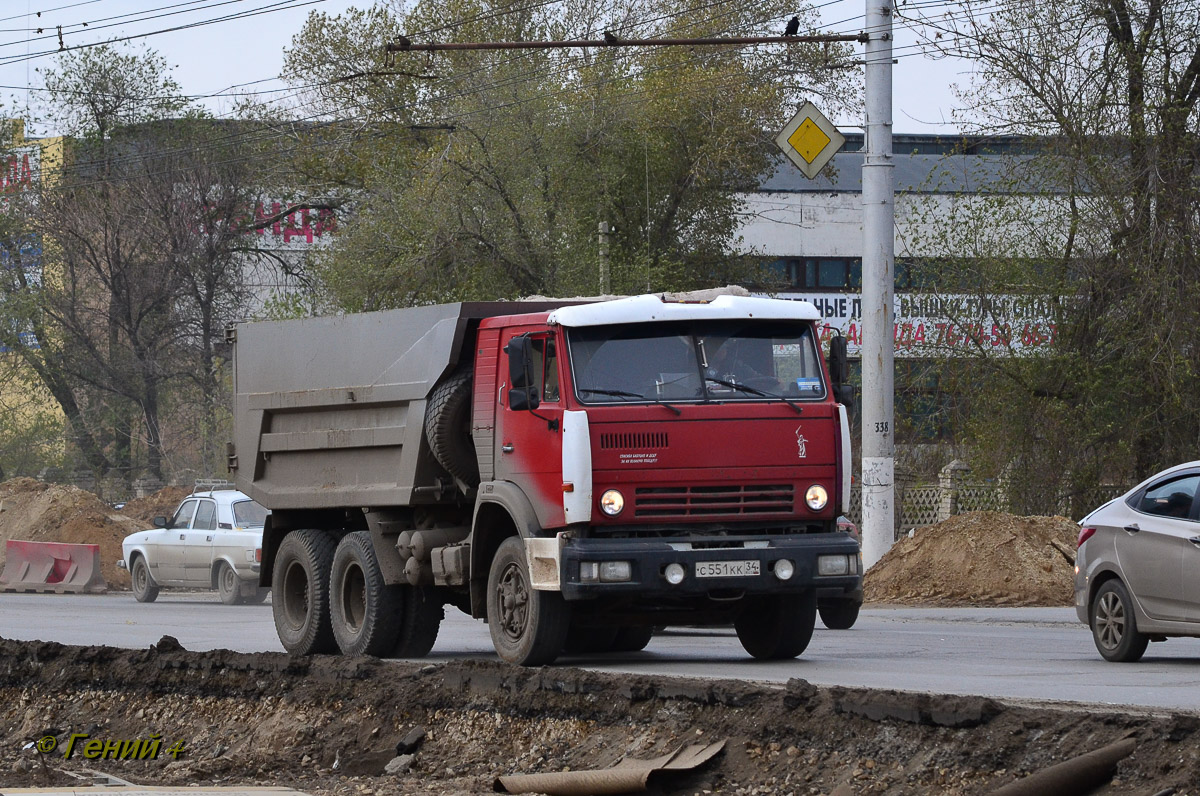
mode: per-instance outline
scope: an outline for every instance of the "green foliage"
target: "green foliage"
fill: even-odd
[[[1200,389],[1196,352],[1200,350],[1200,252],[1197,248],[1200,152],[1200,24],[1194,4],[1180,0],[1054,4],[1007,0],[984,14],[962,15],[950,47],[978,62],[979,86],[966,97],[991,131],[1046,134],[1044,150],[1034,158],[1014,158],[1009,191],[970,202],[960,199],[955,209],[920,219],[910,237],[923,249],[948,255],[928,265],[934,280],[980,295],[1019,294],[1058,297],[1056,345],[1037,356],[993,356],[983,349],[963,403],[965,440],[971,443],[977,469],[986,473],[1003,469],[1027,510],[1058,511],[1067,499],[1074,517],[1096,503],[1094,488],[1101,483],[1130,484],[1163,466],[1195,458],[1200,422],[1194,400]]]
[[[605,29],[622,38],[678,37],[778,32],[794,10],[777,2],[712,5],[661,0],[603,7],[578,1],[535,7],[474,0],[425,0],[408,11],[353,11],[342,17],[314,16],[289,51],[288,72],[329,80],[309,99],[329,115],[356,108],[363,132],[313,172],[358,190],[352,219],[316,268],[340,307],[353,310],[475,298],[602,293],[599,223],[609,223],[608,293],[712,286],[746,273],[729,253],[738,224],[738,192],[752,188],[770,161],[769,131],[780,124],[797,92],[787,81],[802,78],[807,94],[822,93],[831,110],[854,97],[854,86],[818,67],[825,56],[816,48],[668,47],[572,50],[401,52],[386,60],[379,45],[401,32],[415,40],[460,41],[599,39]]]

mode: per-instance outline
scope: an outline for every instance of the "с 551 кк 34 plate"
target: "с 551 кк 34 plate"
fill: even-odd
[[[756,576],[760,575],[760,562],[755,560],[747,561],[716,561],[700,562],[696,564],[696,577],[733,577]]]

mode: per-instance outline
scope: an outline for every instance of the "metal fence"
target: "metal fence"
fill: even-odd
[[[958,514],[975,511],[991,511],[1008,512],[1012,510],[1003,482],[980,482],[970,480],[970,468],[963,462],[955,460],[940,470],[937,484],[923,483],[898,475],[895,482],[896,501],[895,528],[896,537],[910,529],[940,522]],[[861,486],[856,480],[851,489],[851,506],[847,516],[857,524],[861,524]],[[1095,505],[1122,494],[1126,487],[1112,486],[1100,486],[1088,492],[1095,495]],[[1069,499],[1065,494],[1059,501],[1058,513],[1069,516]]]

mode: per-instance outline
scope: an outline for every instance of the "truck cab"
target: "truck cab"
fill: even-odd
[[[528,502],[535,532],[526,538],[526,554],[549,576],[533,588],[557,592],[571,609],[566,648],[593,647],[614,636],[647,638],[645,629],[674,623],[735,625],[746,648],[758,657],[791,657],[802,651],[812,630],[817,592],[862,602],[858,550],[836,526],[849,492],[849,435],[845,408],[836,402],[817,338],[815,310],[807,304],[729,297],[702,304],[671,304],[646,296],[531,315],[482,320],[478,336],[473,439],[495,437],[490,463],[481,462],[480,504],[501,503],[511,515],[525,508],[511,505],[511,486]]]

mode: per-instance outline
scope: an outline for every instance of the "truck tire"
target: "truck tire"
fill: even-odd
[[[132,588],[135,598],[139,602],[154,602],[159,594],[159,588],[154,582],[150,574],[145,558],[138,554],[134,559],[131,571]]]
[[[403,613],[405,595],[400,585],[386,585],[368,531],[358,531],[345,535],[338,544],[333,555],[330,574],[330,616],[332,631],[338,647],[344,655],[368,655],[381,657],[392,649],[404,618]]]
[[[218,592],[222,603],[229,605],[236,605],[242,602],[240,595],[241,586],[240,581],[235,571],[227,562],[222,561],[218,563],[216,577]]]
[[[425,587],[401,586],[405,595],[404,602],[403,619],[392,649],[387,657],[400,658],[421,658],[429,654],[436,641],[444,615],[443,604],[438,598],[436,589]]]
[[[627,626],[619,629],[617,634],[610,648],[611,652],[634,652],[644,650],[649,643],[654,633],[654,628],[650,626]]]
[[[735,621],[737,635],[745,650],[755,658],[765,660],[780,660],[794,658],[802,653],[810,641],[816,621],[816,593],[811,589],[800,593],[747,598],[745,607]]]
[[[818,611],[822,622],[826,628],[836,630],[843,630],[851,628],[855,623],[859,615],[862,603],[856,599],[849,600],[843,599],[818,600]]]
[[[472,370],[464,369],[455,372],[435,387],[429,398],[425,418],[425,435],[435,460],[448,472],[471,487],[477,486],[480,478],[477,458],[470,431],[472,392]]]
[[[520,537],[513,536],[504,540],[495,554],[489,571],[487,601],[488,623],[494,646],[500,658],[510,663],[525,666],[545,665],[554,661],[562,650],[568,632],[570,616],[569,608],[559,592],[541,591],[532,589],[524,545]]]
[[[273,617],[280,641],[289,653],[303,655],[337,652],[338,648],[331,626],[330,611],[330,574],[336,541],[327,533],[313,528],[289,532],[277,550],[273,571],[274,597],[272,601]]]
[[[571,621],[563,646],[563,651],[569,654],[603,653],[615,650],[614,645],[620,630],[615,626],[581,625]]]

